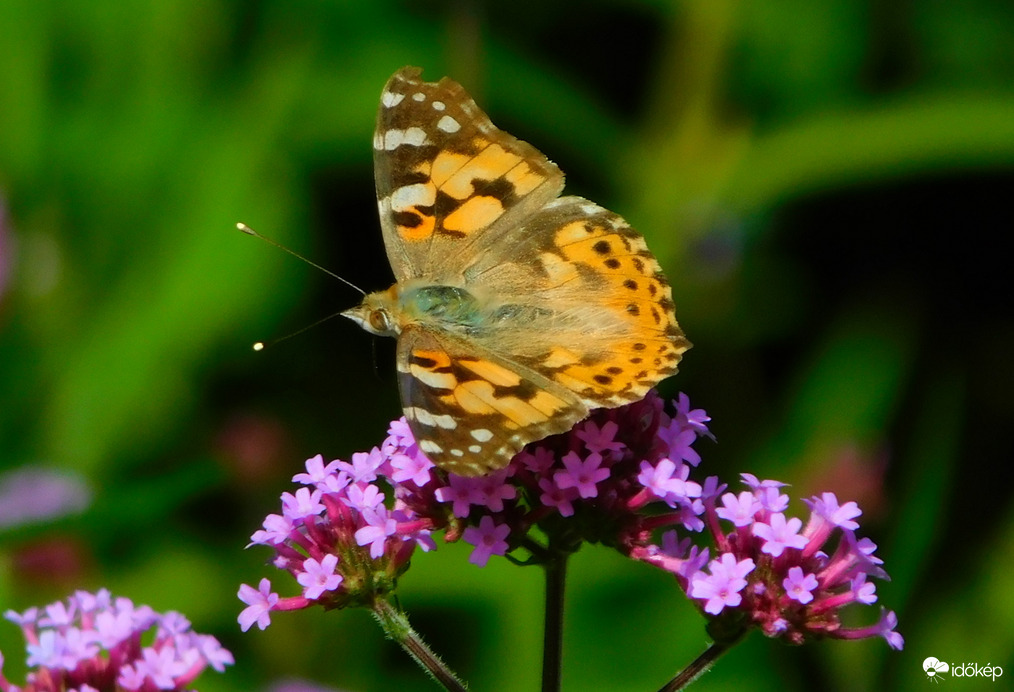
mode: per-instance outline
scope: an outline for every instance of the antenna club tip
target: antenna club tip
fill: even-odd
[[[252,347],[254,351],[261,351],[264,349],[265,345],[263,342],[255,342]]]
[[[244,223],[241,222],[236,224],[236,228],[241,231],[249,235],[256,236],[256,232]]]

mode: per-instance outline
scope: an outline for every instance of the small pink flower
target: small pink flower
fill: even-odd
[[[238,598],[249,606],[240,613],[239,623],[243,631],[247,631],[255,622],[262,631],[270,624],[270,612],[272,608],[279,600],[279,595],[271,591],[270,581],[266,578],[262,578],[257,589],[244,584],[239,587]]]
[[[356,531],[354,535],[359,546],[370,545],[370,555],[374,560],[383,555],[386,545],[386,539],[397,531],[397,523],[383,506],[379,506],[376,510],[372,509],[365,509],[362,515],[366,525]]]
[[[539,481],[539,487],[542,492],[540,496],[540,500],[545,506],[556,508],[562,516],[567,517],[572,516],[574,512],[573,502],[579,497],[578,492],[576,488],[570,488],[562,489],[556,486],[553,481],[547,478],[541,478]]]
[[[812,592],[818,588],[818,582],[815,575],[809,573],[805,574],[800,566],[793,566],[788,570],[788,574],[782,583],[788,597],[804,605],[811,602],[814,597]]]
[[[738,606],[742,601],[741,592],[748,583],[744,576],[754,569],[754,562],[749,559],[738,562],[733,554],[725,553],[720,558],[709,563],[710,575],[698,571],[690,580],[689,597],[706,600],[704,611],[715,616],[725,608]]]
[[[597,484],[609,477],[609,468],[601,468],[602,456],[597,453],[591,453],[583,462],[576,453],[570,452],[562,458],[565,470],[554,473],[554,481],[560,489],[576,488],[581,498],[592,498],[597,496],[598,492]]]
[[[510,527],[506,524],[497,524],[490,515],[482,516],[478,527],[472,526],[466,528],[463,534],[463,538],[466,542],[476,546],[468,560],[479,567],[484,567],[492,555],[505,555],[508,547],[506,539],[510,532]]]
[[[600,427],[593,421],[589,420],[575,428],[574,435],[583,441],[587,450],[594,453],[621,452],[626,445],[615,440],[619,428],[615,421],[607,421]]]
[[[786,520],[784,514],[776,513],[769,517],[768,523],[760,522],[755,523],[752,528],[754,535],[764,540],[761,551],[774,557],[782,555],[783,551],[788,548],[801,549],[807,545],[807,538],[799,534],[802,524],[801,520],[794,517]]]
[[[298,489],[294,495],[287,492],[282,494],[283,515],[293,521],[315,516],[323,512],[325,508],[320,499],[322,494],[320,490],[312,490],[304,487]]]
[[[444,503],[451,502],[454,516],[464,518],[468,516],[472,505],[480,505],[485,503],[486,499],[480,479],[460,476],[453,474],[448,474],[449,485],[436,490],[435,495],[437,500]]]
[[[326,591],[333,591],[338,588],[343,579],[342,575],[335,573],[339,557],[333,554],[327,554],[319,561],[313,558],[308,558],[302,563],[303,571],[297,575],[297,582],[304,587],[303,595],[309,599],[317,599]]]
[[[754,521],[754,517],[760,506],[753,493],[745,491],[735,495],[731,493],[727,493],[722,496],[723,507],[717,509],[716,513],[721,518],[731,522],[738,527],[748,526]]]
[[[292,479],[293,482],[308,485],[315,485],[324,481],[328,476],[333,474],[338,469],[338,461],[333,461],[325,466],[322,455],[318,454],[305,461],[306,473],[295,474]]]

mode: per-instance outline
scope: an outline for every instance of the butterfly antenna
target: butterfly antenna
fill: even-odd
[[[259,341],[254,343],[252,347],[254,351],[260,351],[301,334],[313,328],[342,314],[341,312],[337,312],[322,318],[294,332],[267,342],[263,342]]]
[[[312,261],[281,244],[267,237],[262,235],[243,223],[237,223],[236,226],[239,230],[247,234],[258,238],[301,260],[313,267],[344,283],[361,294],[366,295],[365,291],[341,276]],[[299,331],[271,342],[273,344],[298,334],[314,326],[335,316],[335,314],[322,319],[315,323]],[[255,350],[262,350],[255,344],[254,346]],[[262,349],[264,346],[262,342],[258,342]]]

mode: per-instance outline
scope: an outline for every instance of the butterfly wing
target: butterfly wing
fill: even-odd
[[[675,373],[681,356],[691,346],[677,323],[670,285],[642,236],[617,215],[580,197],[563,197],[553,201],[518,228],[513,230],[465,269],[466,288],[489,301],[487,328],[472,331],[471,336],[479,345],[574,392],[588,408],[613,407],[638,400],[663,379]]]
[[[527,222],[512,253],[486,253],[465,270],[468,291],[483,303],[482,318],[457,331],[418,323],[403,330],[399,338],[398,357],[399,381],[404,412],[423,452],[438,466],[462,475],[478,475],[503,467],[526,444],[569,429],[593,408],[618,406],[641,399],[656,383],[676,372],[680,357],[691,346],[676,322],[670,287],[642,238],[618,216],[579,197],[564,197],[551,203]]]
[[[467,476],[477,476],[504,467],[525,444],[569,429],[588,414],[588,408],[573,392],[533,370],[454,334],[415,327],[403,331],[398,342],[399,385],[405,416],[419,447],[434,464],[448,471]]]
[[[404,68],[393,76],[383,91],[374,142],[377,194],[387,253],[399,285],[384,295],[428,285],[465,289],[468,319],[459,324],[424,317],[429,309],[418,304],[406,312],[398,302],[388,303],[400,328],[398,352],[399,381],[404,412],[423,452],[440,467],[465,475],[478,475],[504,466],[526,444],[569,429],[593,407],[614,407],[640,399],[661,380],[675,372],[682,354],[690,345],[677,324],[669,285],[643,238],[620,217],[580,197],[560,197],[564,174],[537,149],[495,128],[460,85],[446,78],[435,83],[421,82],[418,68]]]
[[[415,277],[438,278],[459,273],[461,258],[481,252],[487,234],[514,226],[559,195],[563,187],[563,173],[534,147],[496,128],[459,84],[445,77],[438,82],[421,82],[419,68],[405,67],[393,75],[382,92],[374,141],[375,177],[381,223],[388,256],[397,281]]]

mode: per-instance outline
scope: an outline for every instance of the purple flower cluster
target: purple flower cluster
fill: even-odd
[[[326,464],[320,455],[306,461],[306,472],[292,478],[303,487],[282,496],[282,512],[269,515],[251,541],[275,550],[274,566],[289,572],[303,589],[300,596],[281,598],[264,578],[257,589],[243,584],[238,597],[248,606],[239,617],[243,629],[268,627],[271,612],[320,605],[329,608],[368,603],[392,589],[416,547],[429,551],[437,546],[431,535],[441,530],[445,541],[463,540],[474,547],[469,561],[481,567],[494,555],[504,555],[520,546],[531,552],[563,549],[564,538],[574,551],[581,541],[599,541],[626,550],[643,543],[660,524],[680,524],[700,530],[699,485],[687,480],[690,468],[701,460],[691,446],[699,435],[707,435],[707,417],[702,410],[691,410],[688,398],[681,394],[672,417],[664,411],[664,402],[653,392],[643,400],[617,409],[599,409],[569,432],[529,445],[503,470],[474,479],[440,472],[419,450],[404,419],[392,422],[387,439],[376,449]],[[650,503],[671,508],[669,515],[646,517],[640,510]],[[542,547],[528,533],[537,526],[550,542]]]
[[[261,579],[258,590],[243,584],[237,596],[248,606],[238,618],[244,632],[256,623],[263,630],[270,624],[270,611],[301,609],[318,603],[328,609],[370,604],[377,597],[392,591],[417,545],[426,551],[436,547],[430,535],[433,523],[416,513],[397,496],[429,485],[432,464],[416,450],[414,442],[408,445],[399,430],[410,436],[403,421],[396,421],[382,448],[354,454],[349,462],[337,460],[326,464],[320,454],[306,461],[306,472],[293,476],[293,481],[302,485],[295,493],[282,493],[282,513],[268,515],[261,529],[253,534],[250,545],[267,545],[276,551],[271,564],[290,573],[301,588],[301,596],[282,598],[272,591],[269,579]],[[390,508],[385,501],[393,489],[395,498]]]
[[[153,692],[157,690],[187,690],[198,675],[208,666],[220,672],[233,663],[233,657],[214,637],[193,632],[188,619],[176,612],[158,613],[146,606],[136,606],[127,598],[113,598],[108,590],[103,589],[94,594],[80,590],[64,601],[54,603],[41,610],[33,607],[23,613],[7,611],[5,617],[21,627],[27,642],[27,666],[31,669],[23,686],[15,686],[0,675],[0,690],[7,692],[95,692],[104,690]]]
[[[670,531],[663,536],[662,546],[648,546],[634,556],[673,572],[687,595],[718,621],[734,622],[744,616],[769,637],[782,637],[796,645],[821,636],[848,639],[882,636],[893,649],[901,649],[905,641],[894,629],[898,621],[893,611],[882,611],[879,622],[866,628],[844,628],[839,617],[841,608],[851,604],[873,604],[877,599],[871,578],[889,579],[874,554],[876,547],[870,539],[856,537],[858,506],[853,501],[841,505],[831,492],[805,502],[812,511],[805,528],[801,519],[784,515],[790,498],[779,490],[785,485],[775,481],[760,481],[751,474],[741,474],[749,490],[736,494],[729,492],[713,478],[707,479],[700,499],[705,509],[704,518],[718,555],[711,560],[709,548],[699,549]]]
[[[598,409],[569,432],[529,444],[506,468],[483,477],[469,478],[440,472],[419,450],[404,419],[393,422],[381,447],[326,464],[320,455],[306,461],[306,472],[292,478],[304,487],[282,496],[282,513],[269,515],[251,542],[274,549],[273,565],[290,573],[300,587],[302,595],[282,598],[264,578],[257,589],[243,584],[238,595],[247,606],[238,618],[243,629],[268,627],[271,612],[321,605],[326,608],[366,605],[394,589],[415,548],[435,549],[433,535],[441,531],[446,542],[462,540],[474,546],[469,561],[482,568],[492,556],[524,550],[534,564],[576,550],[583,542],[597,542],[674,573],[683,589],[714,619],[744,612],[766,633],[796,642],[820,634],[845,638],[881,634],[897,649],[902,640],[893,630],[894,613],[888,613],[877,627],[851,631],[840,626],[836,612],[850,602],[873,603],[873,588],[866,577],[887,578],[872,555],[873,543],[855,539],[855,503],[839,508],[832,494],[812,502],[813,517],[803,531],[801,521],[784,515],[789,498],[779,492],[781,484],[745,476],[752,490],[734,496],[713,476],[700,483],[689,478],[701,459],[693,445],[702,436],[710,437],[707,414],[681,393],[669,415],[661,398],[653,392],[643,400],[615,409]],[[715,543],[717,559],[676,532],[702,532],[707,526]],[[821,550],[834,533],[845,537],[830,557]],[[732,522],[731,533],[722,532],[719,521]],[[670,529],[655,543],[659,530]]]

